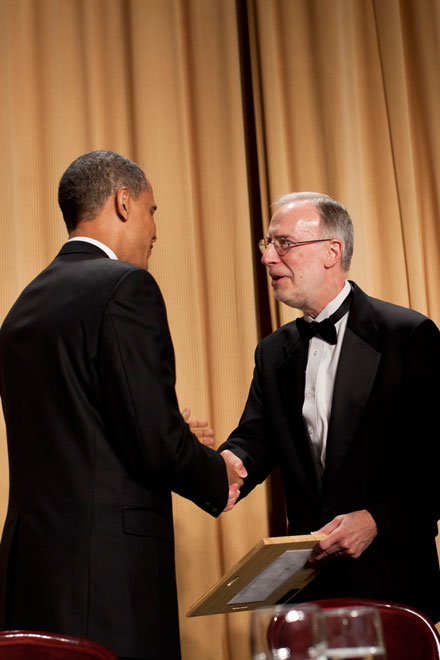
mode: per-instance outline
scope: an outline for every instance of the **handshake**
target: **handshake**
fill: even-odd
[[[244,482],[243,480],[247,476],[247,472],[241,459],[229,450],[224,450],[221,454],[225,462],[228,478],[229,487],[228,502],[223,512],[229,511],[233,508],[240,494],[240,489]],[[214,447],[214,432],[206,420],[198,420],[190,419],[190,410],[186,407],[181,413],[185,422],[187,422],[192,432],[198,439],[203,444],[209,447]]]
[[[220,453],[225,462],[228,477],[229,489],[228,501],[226,506],[224,512],[230,511],[234,506],[240,494],[240,489],[244,482],[244,478],[247,476],[247,472],[241,459],[229,450],[225,450]]]

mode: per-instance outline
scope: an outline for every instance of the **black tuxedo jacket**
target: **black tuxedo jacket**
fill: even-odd
[[[229,448],[242,458],[249,473],[242,491],[242,496],[267,477],[276,464],[280,466],[285,493],[290,533],[303,534],[316,530],[339,514],[367,508],[378,525],[378,536],[359,559],[336,560],[297,597],[303,599],[354,596],[393,600],[415,605],[436,620],[440,619],[440,579],[435,542],[440,505],[438,490],[435,486],[439,464],[439,438],[437,416],[440,405],[440,334],[434,323],[417,312],[368,297],[352,282],[353,297],[336,376],[328,434],[325,472],[321,479],[302,417],[305,358],[303,345],[294,322],[287,324],[263,340],[256,349],[254,374],[247,403],[238,427],[220,449]]]
[[[162,296],[151,274],[123,262],[109,259],[100,249],[85,242],[67,242],[53,262],[24,290],[5,320],[0,333],[0,386],[7,431],[10,467],[10,501],[0,549],[0,614],[3,627],[52,631],[90,638],[107,646],[120,656],[173,660],[180,657],[175,579],[171,491],[181,494],[216,517],[226,505],[228,489],[224,459],[198,442],[180,416],[175,393],[174,355]]]

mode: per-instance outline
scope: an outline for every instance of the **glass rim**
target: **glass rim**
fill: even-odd
[[[322,608],[324,615],[333,615],[344,614],[357,613],[361,614],[374,612],[376,614],[380,614],[378,608],[372,605],[361,605],[357,606],[355,605],[351,606],[349,605],[330,608]]]
[[[295,610],[296,611],[324,612],[325,610],[315,603],[309,602],[311,603],[286,604],[268,605],[254,608],[253,610],[250,610],[251,614],[258,613],[270,613],[275,614],[284,613]]]

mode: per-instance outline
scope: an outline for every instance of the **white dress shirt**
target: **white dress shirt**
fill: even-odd
[[[106,245],[100,241],[89,237],[78,236],[78,237],[69,238],[67,242],[76,241],[80,241],[87,242],[94,245],[98,247],[105,252],[110,259],[118,260],[118,258],[111,248]]]
[[[306,370],[304,403],[302,412],[312,444],[323,469],[325,464],[327,436],[333,395],[336,372],[349,313],[348,311],[335,325],[337,333],[337,342],[334,346],[319,337],[313,336],[309,343],[308,358]],[[320,313],[315,319],[306,316],[305,320],[319,322],[327,318],[337,310],[350,292],[350,284],[346,281],[342,290]]]

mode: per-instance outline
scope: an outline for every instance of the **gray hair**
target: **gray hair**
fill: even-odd
[[[123,187],[127,187],[130,194],[136,200],[142,192],[148,189],[148,184],[144,173],[140,167],[135,163],[121,155],[107,150],[97,150],[85,154],[74,160],[61,177],[58,192],[58,201],[66,224],[69,231],[74,230],[79,221],[94,219],[109,197]]]
[[[292,203],[306,201],[310,200],[315,206],[320,214],[321,224],[323,231],[327,233],[329,238],[338,238],[342,243],[343,249],[341,261],[342,268],[347,272],[350,267],[353,251],[353,226],[351,218],[349,214],[343,205],[326,194],[314,192],[298,192],[284,195],[280,197],[274,202],[273,206],[277,208],[283,207]]]

